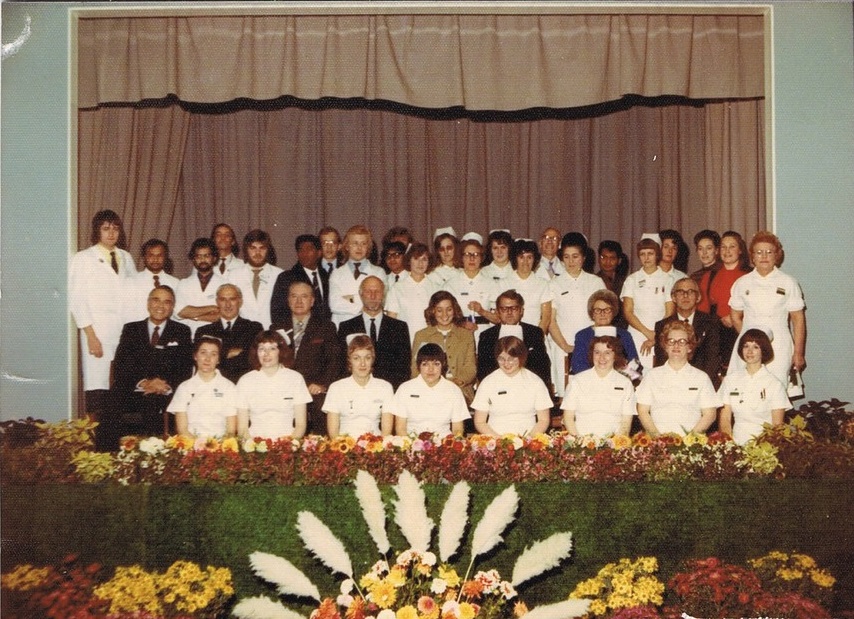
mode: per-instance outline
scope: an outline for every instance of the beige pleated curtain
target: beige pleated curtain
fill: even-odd
[[[83,18],[78,21],[79,179],[80,246],[88,244],[88,220],[100,208],[112,208],[123,214],[132,252],[154,235],[170,242],[179,276],[188,270],[183,254],[194,237],[207,235],[215,221],[229,221],[240,235],[253,226],[269,230],[284,261],[291,261],[293,236],[330,224],[342,228],[364,222],[379,236],[391,225],[406,225],[425,240],[435,227],[452,225],[459,231],[509,228],[515,235],[536,237],[546,224],[585,232],[593,243],[609,237],[630,245],[642,231],[673,226],[689,237],[700,228],[735,229],[749,233],[765,225],[763,16],[655,15],[359,15],[355,16],[171,17]],[[176,101],[211,104],[250,99],[268,103],[229,108],[180,104]],[[627,96],[637,105],[607,104]],[[671,105],[654,98],[673,97]]]

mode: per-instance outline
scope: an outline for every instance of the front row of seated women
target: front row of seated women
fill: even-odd
[[[570,377],[562,407],[564,425],[571,435],[628,434],[635,414],[648,434],[705,432],[720,414],[720,429],[742,444],[763,430],[763,423],[780,424],[790,404],[784,387],[764,366],[774,358],[769,335],[758,329],[748,329],[739,341],[738,354],[746,362],[746,370],[728,375],[717,394],[706,374],[688,363],[697,338],[691,325],[675,321],[665,326],[660,342],[667,354],[667,363],[648,372],[635,392],[631,380],[622,373],[627,363],[623,345],[611,326],[597,331],[588,348],[589,369]],[[221,345],[215,338],[200,338],[193,351],[197,374],[178,388],[168,410],[176,416],[177,433],[194,437],[236,435],[241,437],[302,438],[306,430],[307,404],[313,401],[300,374],[286,367],[292,353],[279,333],[266,330],[257,336],[250,355],[255,369],[242,377],[236,387],[216,371]],[[371,375],[376,352],[370,337],[361,334],[350,337],[347,352],[349,376],[330,385],[323,407],[329,436],[373,434],[461,433],[470,414],[461,388],[447,377],[448,357],[440,345],[429,342],[418,348],[414,362],[418,374],[394,392],[390,383]],[[471,404],[476,432],[496,436],[507,434],[527,435],[548,431],[552,401],[547,388],[540,378],[525,368],[528,349],[518,337],[500,337],[494,351],[499,368],[482,380]]]

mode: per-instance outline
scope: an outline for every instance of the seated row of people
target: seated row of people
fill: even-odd
[[[740,340],[739,354],[747,364],[746,372],[728,376],[716,394],[707,375],[688,363],[697,338],[691,326],[676,322],[666,325],[659,339],[668,361],[647,374],[635,393],[631,380],[620,371],[626,364],[623,348],[612,327],[599,328],[588,349],[592,367],[571,378],[563,404],[563,424],[570,434],[601,436],[628,433],[635,414],[648,434],[703,432],[720,416],[720,427],[742,444],[762,431],[764,423],[779,424],[790,405],[783,386],[764,367],[774,356],[767,333],[750,329]],[[194,437],[236,435],[242,438],[301,438],[307,432],[307,408],[313,400],[301,375],[288,367],[294,354],[281,333],[262,330],[254,340],[250,354],[254,370],[241,377],[236,386],[215,370],[222,346],[218,338],[202,337],[194,345],[195,376],[180,385],[167,410],[175,415],[178,434]],[[447,355],[440,345],[426,342],[415,354],[416,375],[396,388],[372,374],[377,353],[370,337],[362,333],[349,336],[346,355],[349,376],[331,383],[323,407],[328,435],[397,434],[460,434],[471,414],[459,387],[449,380]],[[490,435],[545,433],[549,426],[551,397],[542,380],[525,367],[529,348],[516,336],[503,336],[495,344],[494,355],[498,368],[483,380],[471,405],[476,433]]]

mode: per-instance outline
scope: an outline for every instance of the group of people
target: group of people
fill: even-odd
[[[688,246],[676,230],[644,235],[635,248],[640,269],[629,274],[629,260],[618,242],[605,240],[594,251],[583,234],[546,228],[538,240],[515,239],[505,230],[459,236],[450,228],[437,229],[431,246],[417,241],[406,227],[391,228],[378,248],[368,227],[352,226],[343,237],[332,227],[295,237],[296,263],[290,270],[279,269],[270,236],[262,230],[249,230],[239,246],[233,228],[222,223],[190,246],[191,274],[180,281],[168,273],[171,264],[166,243],[152,238],[140,248],[144,270],[137,272],[117,213],[107,210],[93,217],[92,246],[74,255],[70,267],[70,307],[79,329],[87,412],[99,419],[98,447],[114,450],[122,434],[178,433],[186,436],[301,437],[307,433],[337,435],[435,433],[527,434],[547,431],[557,402],[565,429],[577,435],[628,433],[635,418],[648,433],[704,431],[715,422],[742,443],[768,423],[781,423],[789,402],[786,389],[790,372],[804,369],[805,320],[803,296],[797,282],[778,268],[784,254],[779,240],[770,232],[758,232],[748,246],[737,232],[700,231],[693,239],[702,268],[687,276]]]

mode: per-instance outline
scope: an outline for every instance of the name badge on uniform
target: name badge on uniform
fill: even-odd
[[[461,294],[459,295],[464,296],[468,296],[470,292],[464,291],[459,293]]]
[[[689,387],[688,391],[698,391],[698,387]]]
[[[785,289],[781,288],[778,287],[776,290],[776,294],[780,295],[785,296]]]
[[[566,295],[570,292],[569,291],[565,291],[561,293],[561,296]]]
[[[416,394],[410,394],[410,398],[420,398],[420,395]]]
[[[641,288],[642,288],[645,286],[646,280],[644,279],[645,280],[640,280],[638,283],[638,287]]]
[[[292,400],[295,399],[291,396],[284,396],[283,399],[286,400]]]
[[[506,395],[507,393],[507,392],[505,389],[504,391],[500,391],[496,394],[499,395]]]
[[[625,389],[622,387],[614,387],[614,391],[615,390],[623,391]]]
[[[216,398],[220,398],[224,396],[224,393],[215,388],[213,391],[213,396]]]

